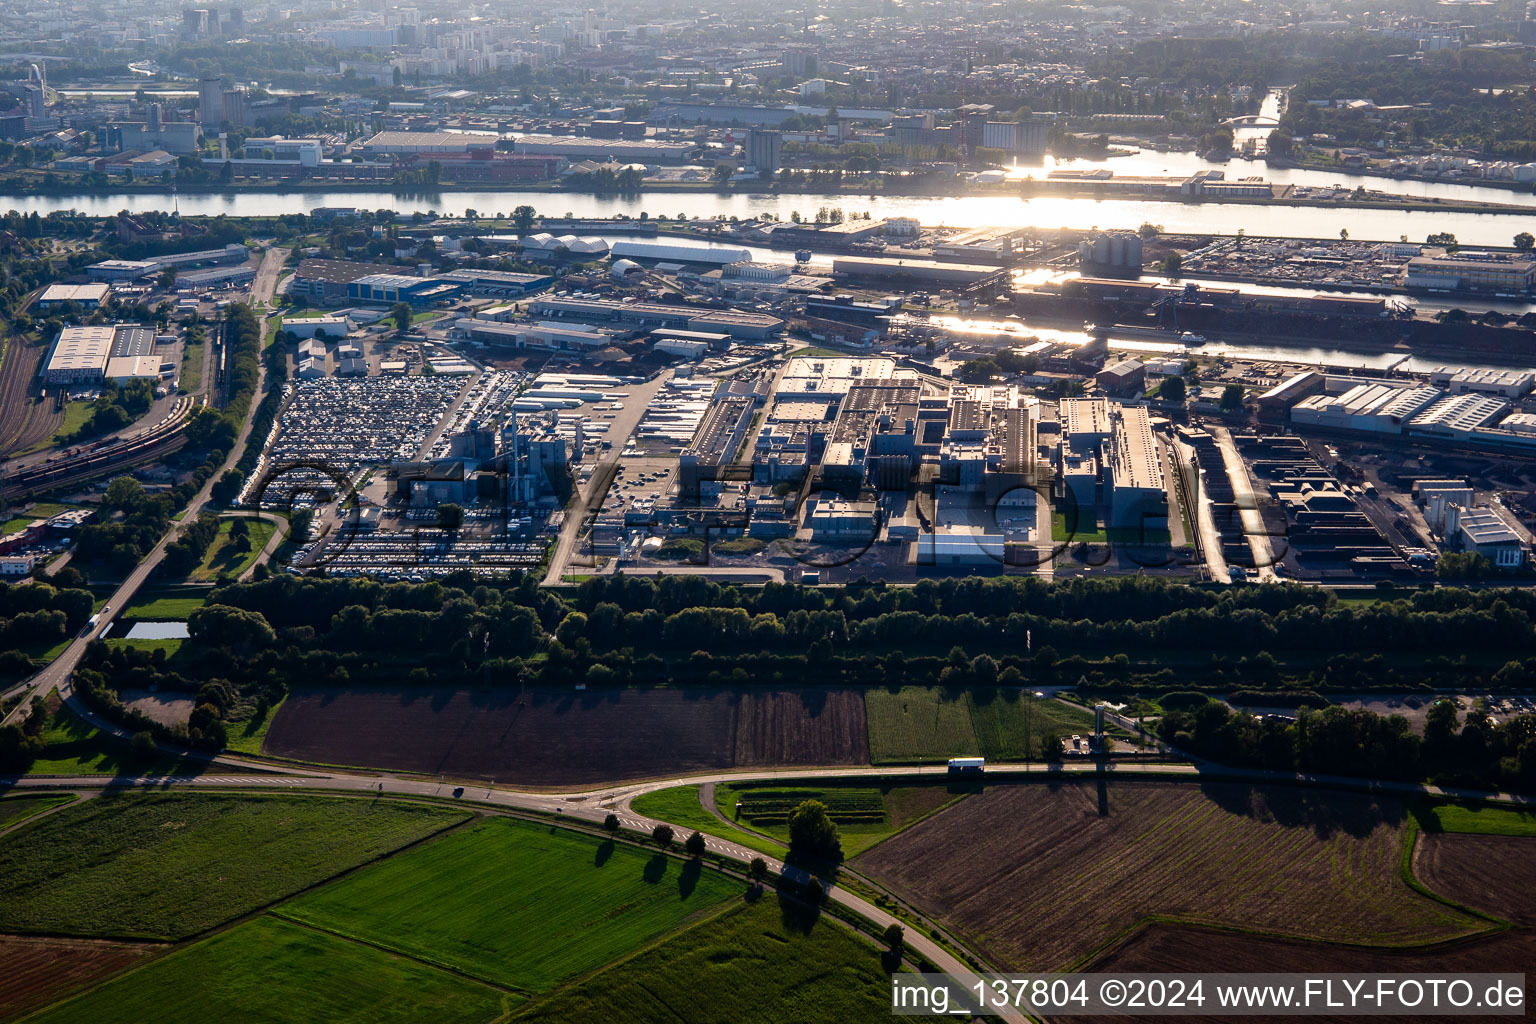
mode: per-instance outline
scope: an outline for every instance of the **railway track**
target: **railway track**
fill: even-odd
[[[0,493],[7,497],[72,483],[164,456],[185,444],[185,428],[198,403],[191,396],[181,399],[167,416],[148,430],[131,438],[101,443],[94,447],[57,456],[39,466],[34,466],[6,478],[0,486]]]

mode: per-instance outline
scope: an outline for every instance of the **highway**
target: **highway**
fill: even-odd
[[[128,605],[162,560],[168,546],[174,541],[182,524],[194,522],[210,498],[211,490],[223,473],[233,469],[251,432],[254,416],[265,387],[266,370],[264,360],[258,360],[259,376],[256,392],[246,412],[238,435],[219,471],[212,474],[189,503],[180,521],[176,522],[120,584],[103,607],[95,627],[74,639],[65,650],[45,668],[6,694],[23,693],[23,698],[0,724],[8,724],[25,713],[33,696],[45,696],[56,687],[62,699],[69,700],[72,695],[71,678],[90,641],[103,634]],[[266,273],[270,263],[280,268],[287,255],[287,250],[273,249],[267,252],[257,284],[267,281],[276,282],[276,272]],[[258,302],[270,299],[270,290],[264,294],[254,287],[251,300]],[[266,320],[261,321],[265,333]]]

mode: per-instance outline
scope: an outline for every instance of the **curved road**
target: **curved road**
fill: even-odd
[[[637,795],[676,786],[736,781],[863,777],[896,778],[948,776],[947,767],[801,769],[702,774],[562,793],[507,790],[470,784],[455,788],[453,783],[385,775],[336,773],[266,765],[237,758],[210,758],[210,774],[195,776],[89,777],[16,777],[0,780],[0,789],[61,789],[94,792],[110,789],[238,789],[370,793],[411,797],[456,797],[468,803],[566,816],[584,822],[600,824],[610,811],[627,827],[645,833],[661,821],[634,812],[629,805]],[[1282,782],[1363,788],[1373,792],[1459,797],[1536,807],[1536,800],[1504,793],[1492,794],[1420,785],[1238,769],[1223,769],[1193,764],[1110,764],[999,764],[989,767],[988,777],[1004,771],[1010,776],[1062,777],[1166,776]],[[969,987],[977,980],[976,973],[943,947],[915,929],[906,928],[907,948]],[[705,835],[707,851],[744,863],[763,855],[772,871],[794,881],[806,881],[806,873],[775,859],[714,836]],[[903,921],[854,894],[834,885],[827,888],[827,898],[881,929]],[[254,775],[215,775],[219,764],[273,772]],[[70,705],[120,736],[123,732],[96,718],[74,698]],[[1016,1012],[1004,1018],[1021,1022],[1028,1018]],[[669,822],[681,835],[691,830]]]

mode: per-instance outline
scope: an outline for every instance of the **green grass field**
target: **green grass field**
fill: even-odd
[[[111,738],[62,707],[53,717],[43,734],[46,745],[45,750],[28,771],[29,775],[85,775],[198,774],[206,768],[205,761],[185,761],[163,755],[147,763],[129,758],[126,744]]]
[[[465,812],[375,801],[290,796],[164,794],[98,798],[49,816],[0,842],[0,930],[90,936],[175,939],[189,936],[265,905],[465,819]]]
[[[187,619],[192,612],[202,607],[205,602],[205,596],[188,596],[166,595],[138,599],[131,603],[125,613],[126,617],[158,621],[179,621]]]
[[[167,657],[174,656],[185,641],[183,638],[163,638],[159,639],[122,637],[120,638],[110,638],[105,641],[109,647],[123,648],[146,651],[153,651],[161,648],[167,652]]]
[[[1412,809],[1419,826],[1426,832],[1437,832],[1488,835],[1536,836],[1536,812],[1509,807],[1441,803],[1417,805]]]
[[[84,995],[58,1005],[31,1019],[38,1024],[101,1024],[108,1021],[154,1021],[158,1024],[205,1024],[210,1021],[242,1022],[325,1022],[329,1024],[482,1024],[505,1014],[519,998],[400,956],[270,917],[261,917],[147,964]]]
[[[889,980],[881,965],[877,949],[825,915],[806,932],[786,926],[772,893],[755,904],[739,907],[532,1006],[514,1019],[564,1024],[610,1021],[632,1024],[789,1024],[793,1022],[836,1022],[842,1024],[891,1021]]]
[[[70,802],[74,797],[65,795],[26,795],[24,796],[10,796],[0,800],[0,830],[4,830],[48,809]]]
[[[828,806],[830,815],[838,826],[845,857],[853,857],[955,799],[961,795],[949,792],[945,784],[892,787],[877,787],[835,784],[789,787],[771,784],[742,783],[716,787],[717,807],[728,817],[735,818],[737,801],[742,804],[739,820],[787,845],[789,838],[786,814],[805,799],[817,799]]]
[[[499,817],[405,853],[288,904],[278,912],[285,916],[455,969],[504,986],[530,992],[546,992],[562,980],[595,969],[698,916],[707,914],[743,890],[741,884],[670,858],[561,829]]]
[[[18,516],[0,523],[0,537],[7,536],[24,531],[30,527],[36,520],[29,517]]]
[[[977,755],[996,760],[1033,760],[1039,757],[1039,737],[1047,728],[1063,736],[1092,731],[1092,714],[1060,702],[1005,689],[958,692],[939,688],[907,686],[894,693],[884,688],[870,689],[865,696],[872,764],[939,761],[956,756]]]
[[[179,390],[185,394],[196,392],[200,386],[205,355],[204,343],[184,345],[183,357],[180,375]]]
[[[785,846],[750,832],[728,825],[704,808],[700,800],[700,786],[694,785],[667,789],[641,795],[631,802],[631,806],[637,813],[671,823],[684,829],[695,829],[778,858],[786,852]],[[720,789],[717,788],[717,806]]]
[[[936,687],[907,686],[894,693],[886,687],[867,690],[865,697],[872,764],[903,763],[977,754],[979,748],[972,723],[968,702],[964,699],[945,699],[945,692]]]
[[[245,551],[237,551],[231,532],[234,520],[225,520],[220,523],[216,538],[210,545],[201,563],[189,575],[189,579],[213,581],[220,573],[236,577],[255,562],[277,528],[272,523],[258,519],[248,519],[249,545]]]
[[[264,716],[253,715],[242,720],[229,721],[226,750],[238,753],[257,755],[262,753],[262,748],[266,735],[282,704],[282,700],[276,705],[270,708]]]
[[[1050,699],[1041,699],[1014,691],[999,690],[993,693],[973,691],[967,696],[979,755],[996,760],[1034,760],[1039,758],[1039,738],[1048,730],[1062,736],[1092,733],[1093,714]]]

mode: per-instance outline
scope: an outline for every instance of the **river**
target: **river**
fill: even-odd
[[[916,197],[829,196],[812,194],[694,193],[650,193],[635,198],[603,197],[571,192],[491,192],[453,189],[432,193],[394,194],[338,188],[325,191],[204,193],[178,196],[173,203],[183,216],[272,216],[305,212],[320,207],[388,208],[403,214],[476,210],[482,215],[509,211],[526,203],[545,215],[602,218],[646,212],[673,216],[750,218],[767,213],[788,221],[794,212],[811,217],[820,206],[836,206],[853,215],[868,212],[875,218],[911,216],[930,226],[1078,229],[1134,228],[1149,220],[1172,232],[1235,234],[1241,228],[1250,236],[1333,238],[1346,228],[1352,238],[1395,241],[1404,236],[1417,241],[1432,233],[1450,231],[1465,245],[1508,245],[1514,234],[1536,225],[1536,206],[1529,218],[1523,215],[1294,207],[1275,205],[1210,204],[1055,197],[1024,199],[1008,196]],[[105,193],[94,195],[0,197],[0,208],[45,214],[66,209],[100,217],[124,210],[135,213],[172,209],[172,197],[158,193]],[[1533,200],[1510,193],[1502,195],[1505,201]],[[1179,154],[1149,154],[1165,161]],[[1382,182],[1382,188],[1413,183]]]

